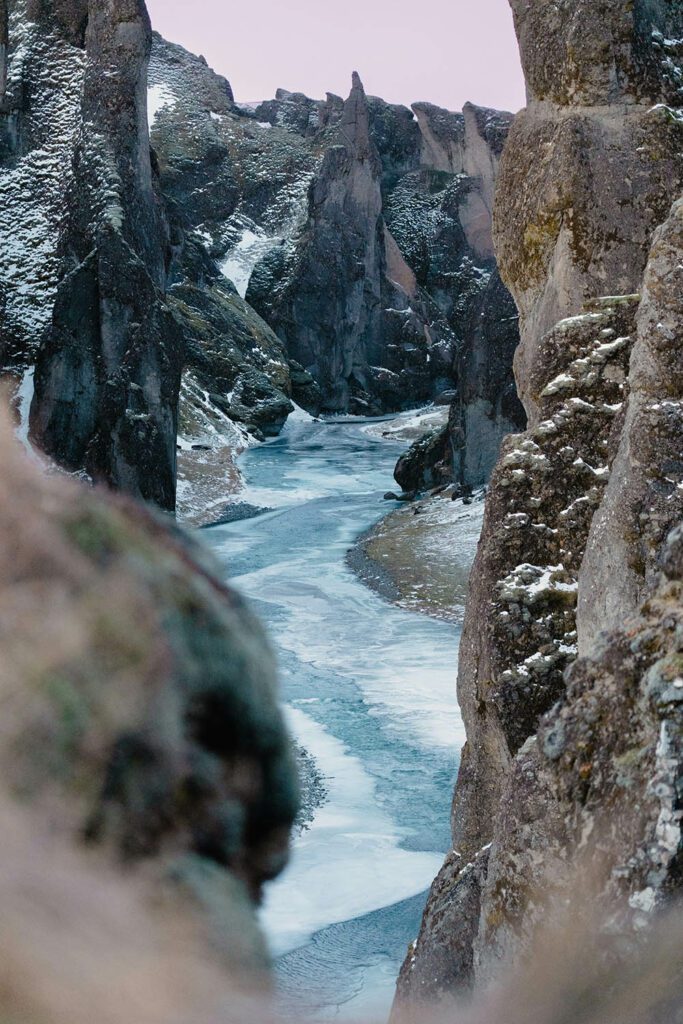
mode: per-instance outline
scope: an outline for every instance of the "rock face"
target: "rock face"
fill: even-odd
[[[309,410],[353,408],[360,412],[393,409],[450,391],[459,398],[451,432],[444,432],[445,471],[481,483],[489,474],[503,434],[524,424],[511,373],[512,354],[518,339],[516,310],[496,271],[491,232],[493,183],[512,116],[470,106],[461,115],[418,103],[413,111],[364,94],[358,81],[347,103],[330,93],[323,102],[279,89],[275,99],[245,108],[234,103],[229,86],[199,59],[155,36],[150,71],[151,136],[158,155],[163,191],[184,224],[275,332],[284,346],[294,400]],[[266,374],[284,358],[263,328],[257,345],[269,357],[261,371]],[[286,384],[273,378],[275,389],[289,395]]]
[[[408,262],[415,270],[417,280],[439,306],[458,339],[450,387],[453,391],[449,426],[427,447],[418,445],[397,466],[396,480],[404,487],[408,465],[413,486],[424,487],[445,476],[467,488],[486,483],[496,460],[503,435],[525,426],[525,415],[518,399],[511,370],[513,355],[519,340],[517,314],[513,300],[500,279],[493,252],[492,224],[493,194],[503,148],[512,119],[511,115],[467,105],[463,114],[454,114],[425,103],[413,105],[420,131],[415,162],[397,181],[390,163],[385,172],[386,220]]]
[[[144,3],[122,1],[109,7],[80,3],[51,5],[19,1],[9,4],[8,69],[3,118],[14,144],[5,150],[3,235],[8,240],[3,363],[20,373],[35,365],[31,431],[38,444],[63,465],[173,509],[175,497],[175,442],[177,395],[180,371],[179,335],[163,296],[168,248],[168,227],[153,179],[146,119],[146,80],[151,31]]]
[[[247,443],[247,434],[234,421],[260,436],[278,431],[291,410],[289,372],[280,341],[244,302],[221,273],[160,170],[156,156],[151,154],[147,117],[147,78],[152,35],[144,3],[51,5],[17,2],[3,8],[7,23],[6,72],[1,105],[0,188],[2,192],[2,363],[16,383],[22,434],[30,439],[61,465],[173,510],[176,498],[176,441],[181,373],[184,369],[180,426],[193,428],[181,440],[182,511],[209,507],[216,491],[227,491],[229,455]],[[193,102],[211,124],[209,109],[230,109],[230,88],[195,57],[200,72],[193,77]],[[203,168],[199,154],[185,160],[185,174],[195,174],[194,195],[201,191]],[[194,504],[184,499],[196,483]]]
[[[261,125],[236,111],[229,83],[209,69],[205,61],[154,34],[149,76],[149,118],[161,189],[168,207],[174,234],[167,286],[168,301],[185,337],[185,362],[180,397],[178,469],[178,513],[191,522],[209,521],[221,512],[235,477],[234,458],[253,439],[276,435],[293,409],[291,372],[281,340],[244,300],[250,255],[238,247],[246,232],[258,251],[266,236],[252,217],[269,217],[267,194],[283,222],[294,216],[296,188],[301,188],[310,158],[305,146],[284,130],[279,144],[271,147],[270,161],[261,168],[255,150],[267,134]],[[239,250],[228,267],[225,259],[233,247]],[[291,197],[286,196],[288,185],[294,189]]]
[[[194,923],[208,959],[249,985],[264,986],[268,960],[253,912],[264,882],[279,873],[287,858],[289,831],[299,804],[291,746],[280,715],[273,657],[260,625],[238,597],[224,586],[204,552],[155,514],[127,499],[40,472],[12,440],[3,422],[0,522],[1,689],[6,713],[0,733],[0,756],[3,766],[3,806],[18,799],[27,815],[50,826],[39,846],[72,845],[100,866],[103,879],[113,871],[122,890],[138,892],[143,918],[161,901]]]
[[[272,258],[259,264],[246,295],[284,340],[291,355],[312,374],[321,387],[323,408],[329,411],[370,410],[375,399],[376,409],[397,408],[431,396],[435,380],[447,378],[452,358],[453,339],[435,307],[430,318],[428,296],[419,294],[413,273],[390,235],[382,214],[382,164],[370,130],[370,111],[360,78],[356,74],[335,133],[335,144],[328,148],[311,187],[307,222],[284,261]]]
[[[677,201],[664,225],[657,231],[647,265],[629,378],[629,398],[620,443],[613,465],[606,496],[594,520],[584,559],[578,614],[581,653],[592,653],[601,629],[614,629],[635,615],[645,595],[651,590],[660,568],[660,552],[670,529],[683,518],[683,451],[681,444],[683,424],[683,360],[681,356],[681,325],[683,321],[680,281],[683,250],[683,203]]]
[[[247,109],[233,104],[218,79],[198,59],[156,37],[153,51],[151,78],[154,99],[153,142],[159,154],[164,192],[176,202],[215,258],[286,345],[295,400],[314,411],[324,407],[395,408],[455,387],[458,374],[463,377],[462,404],[472,411],[480,400],[482,421],[468,429],[472,456],[466,472],[483,479],[490,471],[501,435],[524,420],[513,387],[510,365],[517,338],[516,310],[495,272],[491,233],[492,187],[511,116],[468,106],[464,114],[453,114],[427,104],[415,104],[414,111],[363,95],[359,82],[346,103],[329,93],[324,102],[279,89],[275,99]],[[458,458],[464,458],[467,423],[459,422]],[[476,454],[476,438],[485,435],[486,456]],[[334,281],[321,279],[335,260]],[[201,187],[197,185],[195,162],[199,162]],[[436,137],[449,155],[437,152]]]
[[[454,849],[433,889],[417,943],[400,977],[394,1020],[416,1021],[421,1003],[450,999],[456,989],[485,983],[528,950],[551,908],[565,915],[578,867],[589,879],[596,904],[633,937],[681,885],[680,771],[683,728],[680,699],[682,598],[679,556],[683,484],[683,421],[680,416],[682,319],[680,310],[681,208],[676,199],[681,190],[681,112],[664,104],[677,102],[682,75],[676,63],[683,23],[678,5],[514,2],[513,7],[528,84],[529,106],[514,123],[503,159],[496,198],[495,235],[500,268],[520,310],[522,342],[515,361],[518,388],[530,420],[528,432],[505,442],[492,481],[462,641],[458,689],[467,732],[453,808]]]
[[[536,344],[560,318],[580,310],[583,301],[608,292],[621,295],[639,291],[654,226],[662,222],[681,186],[681,124],[665,103],[677,101],[676,54],[665,36],[652,36],[654,25],[666,30],[660,15],[676,5],[636,3],[614,14],[608,4],[562,3],[549,12],[542,3],[513,4],[529,92],[529,106],[515,121],[497,195],[496,252],[520,311],[522,342],[516,357],[519,388],[528,415],[533,418],[534,408],[525,388],[536,359]],[[596,25],[592,43],[580,43],[589,23]],[[557,52],[557,59],[549,62],[547,54]]]

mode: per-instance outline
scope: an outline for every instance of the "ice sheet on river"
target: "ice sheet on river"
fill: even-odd
[[[373,998],[391,1002],[394,974],[417,925],[414,912],[389,915],[395,935],[362,924],[428,888],[449,844],[449,809],[459,750],[465,737],[454,693],[459,627],[396,608],[365,587],[347,567],[344,556],[355,538],[387,511],[383,498],[401,445],[366,433],[362,424],[293,422],[281,438],[247,452],[240,464],[246,479],[248,500],[274,510],[260,517],[208,531],[211,543],[230,571],[232,582],[248,596],[267,623],[279,653],[287,712],[296,739],[314,755],[328,790],[328,799],[317,812],[310,829],[296,840],[290,869],[267,892],[263,918],[273,950],[278,953],[298,947],[297,964],[334,976],[335,936],[344,935],[344,958],[336,978],[373,977]],[[329,1007],[350,996],[331,993]],[[359,991],[352,1004],[359,1011],[364,993]]]

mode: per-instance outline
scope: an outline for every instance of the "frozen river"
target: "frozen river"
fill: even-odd
[[[249,450],[242,459],[250,503],[272,509],[258,517],[210,529],[206,535],[228,571],[231,582],[249,598],[268,625],[280,659],[283,697],[291,731],[315,759],[327,787],[327,800],[317,811],[311,827],[296,841],[291,864],[280,880],[269,886],[261,918],[277,962],[278,981],[285,1011],[297,1019],[353,1021],[363,1016],[386,1021],[398,970],[411,940],[416,936],[427,890],[449,845],[449,812],[459,750],[465,738],[454,695],[459,627],[396,608],[372,592],[346,567],[345,556],[354,539],[388,511],[382,495],[392,484],[393,465],[403,446],[370,436],[360,424],[347,421],[318,422],[292,421],[278,440]]]

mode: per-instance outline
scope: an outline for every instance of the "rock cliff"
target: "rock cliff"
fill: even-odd
[[[352,89],[310,190],[307,222],[284,260],[270,260],[257,266],[247,297],[282,336],[291,355],[313,375],[321,387],[323,408],[329,411],[378,411],[395,408],[431,397],[436,386],[448,380],[454,339],[435,305],[430,312],[428,295],[420,294],[414,275],[391,235],[382,214],[382,163],[371,133],[369,107],[359,76],[354,74]]]
[[[500,279],[493,251],[492,220],[494,186],[512,116],[467,104],[463,114],[454,114],[424,102],[413,106],[420,129],[416,163],[396,181],[388,174],[385,185],[387,222],[418,281],[444,313],[457,339],[450,389],[442,398],[452,400],[449,426],[424,443],[418,443],[398,462],[395,479],[408,491],[452,479],[467,489],[487,482],[505,434],[525,426],[525,415],[518,399],[511,368],[514,352],[519,340],[517,311],[512,298]]]
[[[680,887],[681,639],[680,528],[682,514],[681,321],[678,278],[681,253],[681,72],[677,63],[683,26],[678,4],[553,4],[512,0],[530,101],[511,129],[498,180],[494,235],[501,273],[519,308],[522,340],[515,361],[517,384],[529,418],[528,432],[506,441],[493,476],[461,648],[458,689],[467,732],[453,807],[453,849],[432,891],[419,937],[402,970],[393,1019],[413,1022],[422,1003],[439,1002],[497,975],[503,964],[519,962],[551,907],[565,915],[579,869],[603,914],[633,939]]]
[[[175,445],[177,393],[180,370],[180,337],[164,297],[169,228],[153,174],[146,117],[146,82],[151,30],[143,2],[48,4],[19,0],[8,4],[7,76],[2,103],[4,134],[2,181],[3,286],[3,365],[24,377],[26,405],[31,398],[31,433],[39,445],[63,465],[172,509],[175,501]]]
[[[229,486],[230,455],[248,443],[247,429],[259,437],[279,430],[291,410],[289,372],[279,340],[244,302],[221,272],[177,197],[182,185],[170,183],[150,145],[148,125],[148,68],[153,39],[144,4],[40,6],[19,0],[4,9],[9,31],[0,117],[3,125],[2,166],[3,308],[2,363],[15,382],[22,434],[61,465],[173,510],[176,499],[176,436],[180,425],[181,513],[202,515]],[[208,71],[204,63],[180,51],[193,75],[191,113],[208,121],[232,105],[229,86]],[[184,172],[194,178],[193,195],[199,194],[206,173],[201,153],[185,153]]]
[[[457,459],[468,459],[467,474],[482,479],[490,472],[501,435],[524,422],[512,382],[511,361],[517,338],[516,309],[495,271],[491,232],[492,186],[511,116],[470,106],[460,115],[426,104],[415,104],[413,110],[365,96],[359,82],[346,102],[330,94],[322,102],[280,88],[275,99],[244,107],[234,103],[229,86],[195,57],[155,36],[150,75],[153,143],[158,153],[164,191],[225,272],[285,344],[294,400],[309,409],[354,407],[358,412],[396,408],[436,394],[459,396],[463,412],[458,423]],[[466,418],[478,405],[481,414],[467,432]],[[322,280],[335,260],[334,281]],[[457,457],[449,451],[449,474]]]

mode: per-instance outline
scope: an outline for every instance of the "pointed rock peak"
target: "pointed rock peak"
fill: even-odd
[[[345,144],[354,151],[360,159],[370,155],[374,148],[370,137],[369,114],[366,96],[362,82],[358,73],[354,71],[352,77],[352,88],[348,98],[344,104],[340,127],[342,138]]]

